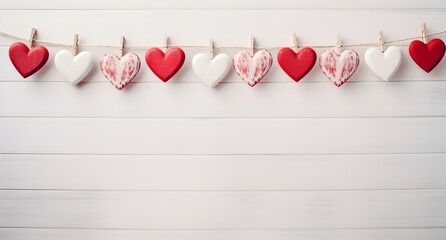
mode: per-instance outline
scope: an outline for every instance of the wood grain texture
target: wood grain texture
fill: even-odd
[[[5,126],[0,137],[0,153],[58,153],[107,154],[298,154],[363,153],[429,153],[444,152],[446,145],[446,117],[436,118],[308,118],[303,119],[285,118],[274,119],[268,118],[220,119],[193,119],[151,118],[147,119],[135,118],[131,119],[125,118],[0,118],[0,125]]]
[[[74,88],[64,81],[54,67],[53,54],[65,47],[49,47],[51,57],[47,65],[33,77],[24,80],[14,70],[7,56],[8,46],[17,39],[0,38],[0,239],[17,240],[93,239],[228,240],[250,239],[269,240],[311,239],[318,240],[374,240],[378,239],[435,240],[446,239],[446,165],[446,77],[446,66],[443,60],[431,74],[424,73],[410,59],[406,50],[409,41],[397,43],[404,55],[404,62],[392,82],[384,83],[371,73],[363,62],[351,80],[339,89],[332,85],[316,66],[304,80],[296,84],[283,73],[275,61],[271,71],[257,87],[249,88],[232,71],[216,89],[208,89],[194,75],[190,63],[195,53],[208,53],[208,39],[212,38],[216,46],[249,46],[252,34],[258,47],[291,46],[291,34],[296,31],[300,45],[335,45],[335,35],[341,34],[342,44],[378,43],[378,31],[384,31],[384,41],[420,35],[420,24],[426,21],[428,33],[446,30],[445,1],[327,1],[234,1],[172,0],[149,2],[132,0],[123,2],[38,0],[33,2],[19,0],[0,2],[0,31],[28,38],[31,27],[39,29],[36,39],[71,44],[75,33],[80,33],[81,44],[108,44],[116,47],[93,48],[81,46],[80,50],[92,51],[96,63],[108,52],[119,53],[117,47],[123,34],[130,45],[162,45],[165,34],[170,37],[170,45],[204,45],[199,49],[185,48],[187,62],[178,74],[166,84],[160,82],[144,64],[134,82],[119,93],[104,78],[96,65],[83,84]],[[224,52],[232,57],[239,49],[216,49],[216,53]],[[142,57],[147,49],[125,49]],[[362,57],[367,47],[354,47]],[[325,49],[317,48],[320,55]]]
[[[260,192],[179,192],[175,191],[145,192],[121,192],[57,191],[1,190],[0,197],[2,204],[0,208],[0,225],[6,227],[89,228],[156,229],[292,229],[337,228],[390,228],[445,227],[446,217],[446,190],[386,191],[302,192],[288,191]]]
[[[267,240],[274,239],[285,240],[306,239],[329,240],[374,240],[378,239],[383,240],[393,240],[397,239],[414,240],[443,240],[446,233],[446,229],[435,229],[431,228],[423,229],[341,229],[319,229],[313,230],[309,229],[303,230],[102,230],[68,229],[18,229],[4,228],[0,230],[0,237],[10,240],[58,240],[62,239],[67,240],[120,240],[124,239],[141,240],[153,239],[166,240],[173,240],[180,239],[185,240],[208,239],[211,237],[216,240],[244,240],[248,239]]]
[[[206,52],[210,36],[215,42],[215,46],[234,44],[238,46],[250,48],[250,34],[256,37],[256,46],[281,45],[292,45],[291,33],[296,32],[299,45],[312,44],[324,44],[336,46],[336,34],[341,34],[341,39],[343,44],[363,42],[378,44],[379,31],[383,30],[385,40],[415,36],[421,36],[420,22],[424,20],[427,24],[427,33],[444,30],[444,25],[439,21],[445,18],[441,11],[425,10],[401,11],[383,11],[359,10],[355,11],[323,10],[258,10],[254,11],[240,10],[168,10],[143,10],[139,11],[129,10],[91,10],[87,11],[65,10],[52,11],[42,10],[1,10],[0,20],[17,18],[17,13],[24,12],[28,13],[20,16],[22,21],[11,24],[2,21],[1,30],[22,36],[28,40],[30,30],[27,26],[35,26],[38,30],[37,40],[43,40],[60,42],[72,45],[74,31],[79,33],[81,45],[87,43],[100,43],[113,44],[118,47],[122,33],[126,36],[126,44],[163,45],[164,33],[170,36],[170,44],[199,44],[204,46]],[[127,22],[152,22],[163,18],[166,21],[158,21],[158,27],[148,26],[143,31],[139,28],[125,28]],[[95,27],[101,24],[108,24],[109,28],[101,29]],[[266,13],[271,14],[266,18],[256,18]],[[277,25],[286,21],[294,22],[292,24]],[[227,28],[217,28],[218,24],[227,26]],[[166,17],[176,17],[169,22]],[[61,24],[67,24],[62,28],[57,28]],[[121,18],[114,18],[118,12]],[[197,32],[197,26],[204,28]],[[374,21],[368,21],[370,17],[374,17]],[[332,21],[329,26],[325,20]],[[195,34],[186,34],[193,30]],[[354,17],[358,21],[350,21]],[[314,21],[308,24],[308,19]],[[4,42],[15,40],[11,38]],[[56,17],[60,21],[53,21]],[[356,34],[359,30],[363,34]]]
[[[232,190],[241,191],[308,190],[307,191],[341,190],[406,189],[429,189],[446,187],[446,176],[443,172],[446,168],[446,154],[403,154],[353,155],[186,155],[58,155],[0,154],[0,189],[34,189],[99,190],[173,190],[228,191]]]
[[[446,116],[446,82],[419,82],[389,83],[381,82],[355,83],[347,84],[339,89],[330,82],[301,84],[289,83],[274,84],[270,83],[259,83],[255,88],[251,88],[244,83],[223,83],[216,89],[211,89],[201,83],[178,84],[132,83],[120,93],[110,84],[105,82],[101,83],[87,84],[75,87],[65,82],[0,82],[0,116],[37,117],[167,117],[171,118],[186,117],[302,117],[379,117]]]
[[[70,1],[68,0],[57,1],[51,0],[40,0],[37,2],[28,2],[25,0],[19,0],[17,1],[9,1],[2,3],[2,8],[9,9],[164,9],[168,10],[175,9],[418,9],[429,8],[434,9],[446,7],[445,2],[433,0],[423,1],[418,0],[414,1],[405,1],[401,0],[393,1],[378,0],[370,1],[353,2],[348,0],[341,0],[331,1],[327,0],[311,1],[299,1],[299,2],[287,0],[272,0],[259,2],[254,0],[239,1],[235,0],[220,1],[192,0],[187,1],[175,0],[148,2],[135,0],[131,0],[124,2],[112,2],[104,0],[98,0],[93,2],[85,0]]]

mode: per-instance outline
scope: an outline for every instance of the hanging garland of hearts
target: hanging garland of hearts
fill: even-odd
[[[273,65],[273,56],[268,50],[255,47],[254,38],[251,37],[251,44],[250,51],[242,50],[236,53],[232,58],[228,55],[223,53],[214,55],[214,45],[210,39],[210,54],[199,53],[194,56],[191,62],[192,68],[197,77],[210,87],[215,87],[228,75],[232,67],[242,81],[251,87],[256,86],[268,73]],[[359,54],[354,50],[342,45],[338,35],[335,49],[326,50],[320,54],[318,63],[322,72],[335,86],[340,87],[353,77],[360,64]],[[100,61],[99,67],[105,77],[116,89],[121,90],[127,86],[137,75],[141,66],[141,59],[134,53],[124,54],[124,37],[122,37],[119,56],[112,52],[105,54]],[[13,66],[22,77],[26,78],[38,72],[47,62],[49,58],[49,50],[43,46],[34,46],[36,33],[36,29],[32,28],[28,46],[21,42],[14,42],[9,49],[9,57]],[[57,70],[69,83],[76,85],[87,77],[95,65],[93,55],[87,51],[78,52],[79,38],[76,33],[73,45],[73,51],[61,50],[55,54],[54,63]],[[398,70],[402,63],[403,55],[400,47],[388,45],[383,39],[383,33],[380,31],[378,46],[367,49],[364,55],[365,64],[375,75],[385,81],[389,81]],[[277,55],[278,64],[285,74],[294,81],[298,82],[306,76],[313,68],[318,58],[316,51],[310,47],[298,47],[297,38],[293,34],[293,47],[285,47],[280,49]],[[179,47],[168,47],[166,36],[163,50],[157,47],[149,48],[144,56],[147,66],[157,78],[164,82],[168,81],[178,73],[185,63],[186,53]],[[443,58],[446,50],[446,46],[443,40],[436,38],[428,41],[424,24],[422,24],[422,31],[421,41],[415,38],[409,45],[408,52],[414,63],[427,73],[435,69]],[[431,36],[446,33],[445,31],[429,35]],[[360,44],[354,46],[363,46],[372,44]],[[0,31],[1,35],[10,35]],[[394,42],[408,40],[407,39],[392,41]]]

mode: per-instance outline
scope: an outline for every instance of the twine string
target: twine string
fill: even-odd
[[[125,49],[142,50],[154,47],[164,48],[165,47],[176,47],[190,49],[208,49],[210,45],[169,45],[165,46],[145,45],[125,45]],[[58,47],[67,47],[72,48],[73,44],[58,43],[40,40],[34,40],[34,45],[40,45]],[[77,47],[92,48],[115,48],[119,49],[122,47],[119,45],[87,44],[78,44]],[[417,39],[421,39],[423,36],[419,35],[419,36],[412,37],[382,42],[386,45],[392,44],[397,45],[401,43],[408,41]],[[380,42],[369,42],[371,43],[348,44],[340,46],[343,48],[354,47],[380,46]],[[214,46],[214,49],[243,49],[247,50],[251,49],[251,46]],[[334,44],[332,45],[299,45],[299,48],[309,47],[312,48],[335,48],[338,46]],[[10,38],[22,41],[30,41],[28,39],[0,31],[0,35]],[[261,50],[275,50],[287,47],[292,48],[296,46],[278,46],[260,47],[256,46],[256,49]],[[426,34],[426,37],[432,37],[445,34],[446,30],[430,34]],[[400,44],[398,46],[406,46],[408,45]]]

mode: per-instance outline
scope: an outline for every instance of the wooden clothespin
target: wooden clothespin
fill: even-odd
[[[298,46],[296,33],[293,33],[292,36],[292,44],[293,42],[292,48],[297,51],[298,50]]]
[[[79,37],[79,35],[77,34],[74,35],[73,50],[73,55],[76,56],[78,51]]]
[[[209,39],[209,46],[210,50],[209,48],[210,51],[211,59],[215,58],[214,57],[214,45],[212,39]]]
[[[336,49],[338,56],[341,52],[342,44],[341,39],[339,33],[336,37],[336,45],[337,49]]]
[[[120,50],[120,56],[122,57],[124,55],[124,51],[125,47],[124,48],[125,41],[125,37],[123,36],[121,37]]]
[[[253,36],[251,36],[251,55],[253,56],[255,52],[255,40]]]
[[[29,48],[32,48],[34,43],[35,38],[37,31],[37,29],[36,28],[32,28],[30,37],[29,42]]]
[[[166,51],[167,53],[168,48],[168,44],[169,38],[167,35],[165,35],[163,48],[165,53]]]
[[[379,34],[379,44],[381,52],[384,53],[385,49],[384,48],[383,31],[380,31]]]
[[[422,23],[421,25],[422,41],[425,45],[427,42],[426,26],[426,23]]]

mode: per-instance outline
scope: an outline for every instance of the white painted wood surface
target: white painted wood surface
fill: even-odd
[[[205,239],[212,235],[212,239],[221,240],[231,239],[236,240],[254,239],[263,240],[278,239],[282,240],[303,239],[334,240],[354,239],[369,240],[374,240],[378,239],[385,240],[403,239],[410,240],[426,239],[435,240],[443,240],[446,233],[444,229],[433,228],[415,229],[330,229],[325,229],[283,230],[155,230],[105,230],[78,229],[74,230],[70,229],[42,229],[28,228],[22,229],[4,228],[0,230],[0,235],[8,239],[33,240],[60,240],[61,236],[68,240],[95,240],[100,239],[115,240],[128,239],[141,240],[152,239],[171,240],[182,239],[186,240]]]
[[[67,0],[41,0],[34,2],[29,2],[25,0],[18,0],[16,1],[5,1],[3,5],[5,9],[168,9],[238,9],[329,9],[406,9],[445,8],[446,4],[442,1],[437,0],[415,1],[394,0],[394,1],[379,0],[359,2],[354,2],[347,0],[337,0],[334,2],[329,0],[309,1],[305,1],[271,0],[259,2],[254,0],[236,1],[238,0],[216,1],[197,0],[181,1],[176,0],[158,1],[148,3],[136,0],[130,0],[125,2],[115,1],[98,0],[93,2],[85,0],[78,0],[74,2]]]
[[[393,153],[441,153],[446,147],[446,118],[430,118],[421,118],[234,118],[131,118],[0,118],[0,125],[7,126],[0,137],[0,152],[6,153],[95,154],[310,154]]]
[[[202,83],[179,84],[171,84],[167,86],[163,84],[131,83],[124,92],[117,92],[112,85],[106,82],[90,84],[85,84],[77,88],[65,82],[54,82],[34,83],[14,81],[0,84],[0,96],[9,101],[0,101],[0,116],[43,117],[165,117],[173,118],[188,117],[231,117],[235,118],[246,117],[383,117],[421,117],[432,116],[439,117],[446,116],[446,82],[442,81],[428,82],[408,82],[402,83],[388,82],[349,83],[339,89],[329,82],[303,83],[258,84],[252,89],[243,82],[227,84],[221,84],[217,89],[211,89]]]
[[[306,155],[126,155],[89,155],[5,154],[0,156],[0,188],[4,189],[91,190],[147,190],[161,190],[232,191],[254,190],[259,191],[318,191],[331,190],[335,191],[348,190],[437,189],[446,187],[446,175],[443,171],[446,167],[446,154],[398,154]]]
[[[137,191],[104,192],[98,191],[58,191],[4,190],[0,194],[2,200],[0,224],[6,227],[15,227],[26,226],[40,228],[67,228],[120,229],[272,229],[367,228],[404,228],[428,226],[441,228],[446,220],[446,190],[343,191],[339,192],[326,191],[322,192],[316,191],[223,191]]]
[[[104,79],[97,66],[80,86],[74,87],[63,81],[54,66],[53,55],[62,47],[50,47],[50,60],[41,72],[25,80],[14,70],[7,56],[8,47],[15,39],[0,38],[0,239],[23,240],[83,239],[88,240],[143,239],[184,240],[295,239],[336,240],[378,239],[437,240],[446,238],[446,68],[444,60],[428,75],[410,60],[406,50],[409,41],[398,43],[404,54],[404,64],[391,82],[382,82],[368,70],[363,61],[350,82],[339,88],[331,84],[316,66],[304,80],[296,84],[283,73],[275,60],[272,70],[258,86],[250,88],[232,71],[216,89],[209,89],[196,78],[190,65],[193,55],[209,49],[186,49],[186,64],[176,76],[166,84],[155,78],[144,63],[138,76],[124,91],[118,92]],[[170,35],[171,45],[207,45],[210,37],[217,46],[248,46],[252,34],[260,47],[291,45],[291,33],[296,32],[301,45],[335,45],[335,35],[341,33],[343,44],[378,42],[378,31],[383,30],[386,41],[420,35],[420,23],[426,22],[430,33],[446,30],[445,1],[346,1],[235,1],[173,0],[152,2],[132,1],[6,1],[0,1],[0,30],[28,39],[30,28],[37,27],[40,40],[71,44],[74,33],[80,33],[81,43],[118,45],[122,34],[130,45],[161,45],[165,34]],[[93,53],[96,63],[107,52],[118,52],[117,48],[82,48]],[[237,49],[216,49],[233,56]],[[146,50],[128,49],[142,57]],[[362,57],[367,47],[355,47]],[[274,58],[278,49],[272,49]],[[326,49],[316,49],[318,54]]]

